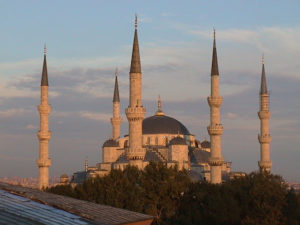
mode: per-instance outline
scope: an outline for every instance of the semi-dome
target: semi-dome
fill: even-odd
[[[67,174],[63,174],[59,177],[62,178],[68,178],[68,175]]]
[[[169,145],[187,145],[186,141],[182,138],[180,137],[176,137],[172,139],[169,143]]]
[[[201,147],[204,148],[211,148],[211,143],[209,141],[205,140],[201,143]]]
[[[119,147],[119,145],[115,140],[111,139],[110,139],[106,141],[105,141],[103,145],[103,147]]]
[[[173,134],[190,135],[190,133],[186,127],[180,122],[174,118],[163,115],[155,115],[144,119],[142,125],[143,134]]]

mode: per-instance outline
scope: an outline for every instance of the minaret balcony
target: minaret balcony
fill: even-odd
[[[143,119],[146,111],[144,107],[143,109],[142,105],[141,107],[130,107],[126,108],[125,112],[128,119],[129,120],[138,120]]]
[[[219,108],[221,105],[223,101],[223,97],[221,96],[211,96],[207,97],[207,100],[210,107],[215,107]]]
[[[258,135],[258,139],[260,143],[270,143],[271,142],[271,138],[270,134],[265,134],[261,135]]]
[[[208,164],[211,166],[222,166],[224,162],[224,159],[221,157],[210,157],[208,160]]]
[[[269,119],[270,117],[270,111],[259,111],[258,114],[259,118],[262,119]]]
[[[211,135],[222,135],[223,133],[223,128],[222,124],[213,124],[215,125],[211,125],[207,127],[208,133]]]
[[[42,104],[38,106],[38,110],[40,114],[50,114],[51,110],[51,106],[47,104],[45,105],[46,104]]]
[[[45,131],[39,131],[37,134],[39,140],[49,140],[51,137],[51,132],[49,131],[43,132]]]
[[[36,162],[39,168],[40,167],[50,167],[51,165],[51,160],[49,159],[38,159]]]
[[[264,170],[269,172],[271,167],[272,167],[272,162],[270,161],[259,161],[258,164],[261,170]]]
[[[120,125],[122,122],[122,118],[120,117],[117,118],[113,117],[111,119],[111,123],[114,125]]]

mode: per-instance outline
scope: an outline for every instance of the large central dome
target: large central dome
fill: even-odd
[[[164,115],[155,115],[144,119],[142,125],[142,130],[143,134],[173,134],[190,135],[190,133],[188,130],[182,123],[175,119]]]

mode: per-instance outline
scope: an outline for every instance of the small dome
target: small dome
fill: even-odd
[[[204,148],[211,148],[211,145],[209,141],[205,140],[201,143],[201,147]]]
[[[176,137],[172,139],[169,143],[169,145],[187,145],[186,141],[182,138],[180,137]]]
[[[190,133],[186,127],[180,122],[174,118],[162,115],[156,115],[144,119],[142,125],[142,130],[143,134],[175,134],[186,135],[190,135]]]
[[[63,174],[59,177],[62,178],[69,178],[67,174]]]
[[[119,145],[115,140],[111,139],[110,139],[106,141],[105,141],[102,147],[119,147]]]

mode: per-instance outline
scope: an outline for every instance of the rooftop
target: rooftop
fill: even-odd
[[[153,218],[152,216],[121,209],[80,200],[75,199],[68,197],[53,194],[33,189],[8,184],[0,182],[0,221],[5,222],[8,224],[28,224],[32,225],[39,224],[87,224],[110,225],[124,224],[128,225],[132,224],[139,225],[144,225],[151,224]]]

